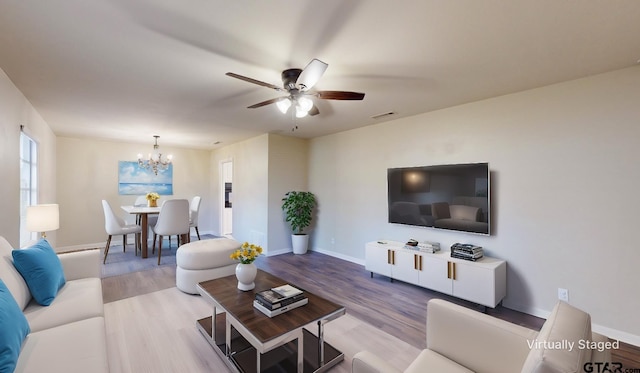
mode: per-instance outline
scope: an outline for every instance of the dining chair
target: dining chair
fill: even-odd
[[[123,252],[126,252],[126,245],[127,243],[126,238],[128,234],[135,234],[135,255],[137,256],[138,249],[140,248],[140,243],[141,227],[136,224],[126,224],[124,220],[115,214],[109,203],[105,200],[102,200],[102,204],[105,218],[105,229],[108,235],[104,255],[103,264],[105,264],[109,249],[111,240],[113,235],[123,235]]]
[[[194,227],[199,241],[201,239],[199,234],[198,225],[198,220],[199,210],[201,202],[201,197],[199,196],[194,196],[190,204],[190,227]]]
[[[134,204],[135,207],[142,207],[147,206],[147,202],[146,195],[140,195],[142,196],[138,196],[135,201]]]
[[[158,265],[160,264],[162,245],[163,236],[178,235],[178,248],[181,244],[180,236],[185,234],[187,241],[188,239],[190,230],[189,221],[189,201],[185,199],[174,199],[165,201],[160,210],[156,224],[152,228],[153,234],[153,244],[152,253],[154,253],[155,249],[156,240],[159,235],[158,260]]]
[[[151,215],[150,213],[147,218],[147,223],[152,235],[153,233],[152,227],[156,225],[158,219],[158,215],[157,214]],[[163,199],[160,204],[160,208],[161,206],[167,201]],[[169,236],[170,248],[171,246],[171,236]],[[152,253],[156,252],[153,249]]]
[[[137,197],[133,205],[135,207],[142,207],[147,206],[147,204],[146,195],[142,195]],[[140,215],[136,215],[136,224],[141,225],[141,217]]]

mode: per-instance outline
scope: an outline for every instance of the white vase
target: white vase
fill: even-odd
[[[309,236],[306,234],[294,234],[290,237],[292,237],[292,245],[293,253],[296,254],[304,254],[307,252]]]
[[[246,291],[254,289],[255,285],[254,281],[256,277],[257,273],[257,268],[254,263],[245,264],[239,263],[236,267],[235,273],[238,280],[237,288],[243,291]]]

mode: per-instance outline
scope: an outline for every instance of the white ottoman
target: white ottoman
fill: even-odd
[[[214,239],[194,241],[183,245],[178,248],[176,254],[176,284],[177,288],[186,293],[197,294],[196,285],[201,282],[226,276],[233,275],[238,261],[230,258],[231,253],[241,247],[241,243],[235,240],[226,238]]]

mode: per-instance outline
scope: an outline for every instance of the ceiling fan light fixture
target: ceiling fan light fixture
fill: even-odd
[[[279,110],[284,114],[286,114],[292,104],[290,99],[289,98],[285,98],[281,100],[276,102],[276,104]]]
[[[296,117],[298,118],[302,118],[308,115],[308,111],[304,110],[298,105],[296,105]]]
[[[283,114],[287,114],[293,105],[295,108],[295,113],[296,117],[301,118],[308,115],[315,116],[319,114],[319,109],[308,96],[324,100],[363,100],[365,94],[360,92],[340,91],[309,91],[319,81],[329,65],[324,62],[314,58],[304,69],[294,68],[286,69],[282,71],[281,76],[283,84],[283,88],[265,82],[241,75],[229,72],[225,75],[250,83],[273,89],[280,92],[287,92],[287,96],[269,99],[247,107],[251,109],[262,107],[271,104],[276,104],[278,108]]]
[[[313,101],[310,99],[306,97],[299,97],[297,101],[298,101],[298,106],[303,110],[306,112],[308,112],[313,106]]]

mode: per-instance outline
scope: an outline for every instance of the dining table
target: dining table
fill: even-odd
[[[160,207],[137,206],[129,205],[121,206],[121,209],[130,214],[134,214],[140,217],[140,224],[142,228],[141,237],[141,254],[142,258],[148,258],[148,219],[148,215],[156,215],[160,213]]]

